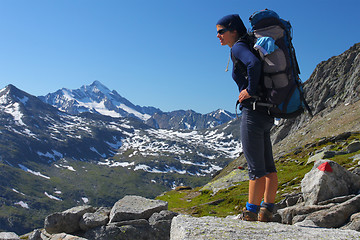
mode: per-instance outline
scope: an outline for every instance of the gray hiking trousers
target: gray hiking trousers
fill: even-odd
[[[249,176],[250,180],[254,180],[262,177],[268,174],[276,171],[276,169],[273,157],[272,146],[270,138],[270,130],[274,123],[274,118],[262,112],[253,110],[249,108],[243,107],[240,127],[242,147],[243,152],[247,161],[248,167]]]

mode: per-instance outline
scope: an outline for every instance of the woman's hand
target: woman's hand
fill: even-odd
[[[239,95],[239,101],[240,103],[246,99],[250,98],[251,97],[247,91],[246,89],[245,89],[241,91]]]

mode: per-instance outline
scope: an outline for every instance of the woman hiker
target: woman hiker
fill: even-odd
[[[271,220],[278,183],[277,172],[274,162],[270,137],[270,130],[274,123],[274,119],[268,115],[266,109],[257,108],[254,111],[252,105],[257,92],[261,75],[261,63],[257,57],[250,51],[248,43],[239,40],[248,38],[247,30],[238,14],[224,16],[216,23],[217,35],[222,46],[228,45],[231,50],[231,56],[233,63],[233,67],[232,76],[239,89],[239,100],[242,113],[240,129],[243,152],[248,164],[249,184],[249,192],[248,201],[239,218],[248,221],[262,221],[266,222]]]

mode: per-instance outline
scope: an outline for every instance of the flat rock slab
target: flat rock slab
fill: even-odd
[[[116,202],[111,210],[110,215],[110,223],[139,219],[149,219],[153,213],[168,209],[168,203],[164,201],[147,199],[143,197],[137,196],[125,196],[124,198]]]
[[[16,240],[20,239],[18,235],[16,233],[12,232],[0,232],[0,240]]]
[[[360,232],[352,230],[328,229],[324,228],[304,227],[276,223],[250,222],[230,218],[206,217],[197,218],[185,215],[180,215],[172,219],[170,239],[173,240],[206,240],[210,239],[215,240],[236,239],[249,240],[261,240],[265,239],[269,240],[280,239],[328,239],[326,240],[332,239],[336,240],[343,239],[360,239]]]

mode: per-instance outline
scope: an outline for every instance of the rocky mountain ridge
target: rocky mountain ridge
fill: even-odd
[[[180,110],[169,112],[164,112],[157,108],[153,107],[143,107],[135,105],[119,94],[114,90],[111,91],[99,81],[95,81],[90,85],[84,85],[78,89],[72,90],[64,88],[52,93],[39,97],[42,101],[51,105],[67,113],[74,115],[81,113],[87,112],[114,117],[132,117],[140,119],[153,128],[170,129],[184,129],[197,130],[215,127],[234,119],[236,115],[220,109],[207,114],[201,114],[191,110]]]
[[[0,104],[2,128],[2,142],[4,148],[11,139],[17,138],[14,144],[17,146],[13,151],[1,151],[2,160],[10,164],[23,163],[26,158],[30,161],[47,162],[55,161],[64,158],[70,158],[76,160],[93,160],[97,161],[104,160],[119,160],[120,156],[132,149],[132,153],[125,154],[127,161],[133,162],[132,158],[138,155],[144,156],[149,155],[162,155],[177,154],[179,160],[197,162],[200,167],[204,164],[204,159],[232,158],[239,152],[240,146],[237,142],[238,133],[232,134],[234,121],[230,121],[227,125],[212,129],[200,131],[182,131],[159,129],[154,129],[134,118],[114,118],[96,114],[85,113],[78,115],[70,115],[42,102],[37,98],[18,89],[14,85],[10,85],[0,91]],[[181,153],[199,153],[199,159],[181,157]],[[165,165],[159,164],[159,170],[164,169]],[[15,149],[21,149],[15,155]]]
[[[161,110],[153,107],[144,107],[136,106],[125,98],[118,94],[115,90],[111,91],[99,81],[94,81],[90,86],[84,85],[78,89],[72,90],[65,88],[63,88],[53,93],[50,93],[44,96],[38,96],[42,101],[51,105],[59,109],[60,110],[68,113],[74,115],[85,112],[89,112],[114,117],[127,117],[131,116],[143,120],[148,120],[155,112],[161,112]]]

